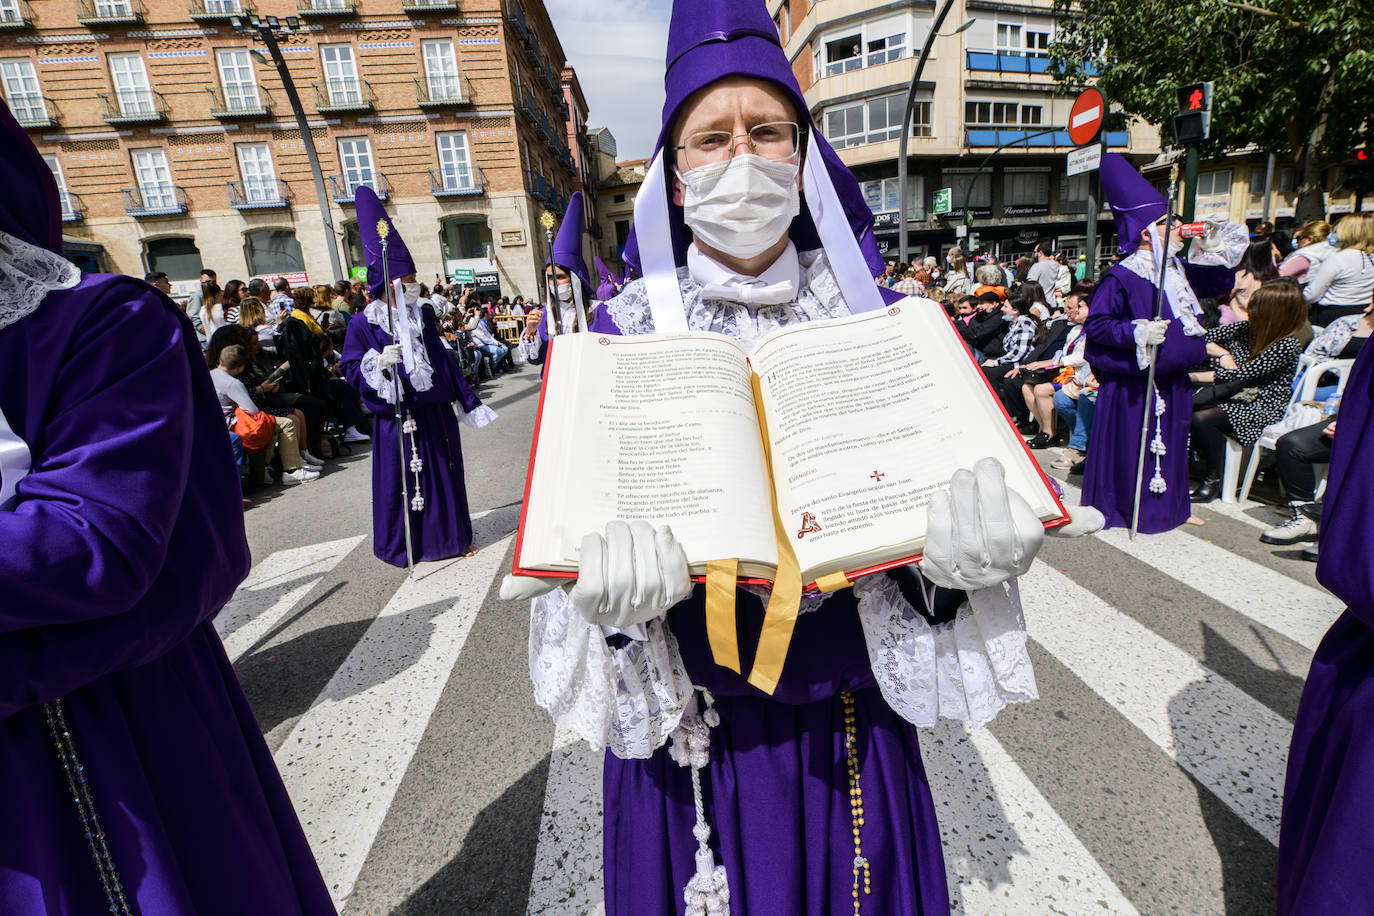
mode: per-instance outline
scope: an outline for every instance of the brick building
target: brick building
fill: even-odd
[[[574,124],[586,125],[586,105],[540,0],[0,0],[0,90],[47,160],[62,188],[68,251],[82,263],[133,274],[162,269],[185,291],[193,285],[202,264],[217,269],[220,279],[305,273],[311,283],[333,281],[326,244],[336,243],[344,271],[363,266],[351,199],[358,184],[369,184],[385,199],[425,279],[468,268],[507,294],[536,292],[538,267],[546,255],[538,217],[545,208],[560,216],[580,176],[570,145]],[[249,14],[298,19],[300,28],[281,39],[283,56],[300,96],[325,179],[336,238],[326,238],[302,138],[277,71],[260,45],[232,28],[231,17]]]

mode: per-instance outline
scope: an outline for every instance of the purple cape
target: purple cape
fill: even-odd
[[[0,515],[0,737],[0,914],[83,916],[106,911],[105,899],[78,815],[48,737],[41,703],[61,698],[113,859],[135,911],[145,916],[334,913],[333,906],[262,736],[211,623],[249,569],[237,472],[222,416],[191,323],[169,299],[130,278],[88,275],[72,290],[50,293],[35,312],[0,331],[0,412],[32,451],[31,471],[19,480],[13,509]]]
[[[1288,762],[1279,845],[1278,914],[1367,913],[1374,895],[1374,872],[1367,866],[1374,854],[1374,722],[1374,489],[1369,470],[1374,459],[1374,352],[1366,346],[1356,362],[1341,401],[1325,494],[1319,549],[1318,579],[1348,606],[1324,638],[1315,655],[1300,701]]]
[[[1151,318],[1154,313],[1155,285],[1118,265],[1107,271],[1092,298],[1089,315],[1084,324],[1085,354],[1100,384],[1088,453],[1081,501],[1102,511],[1108,527],[1128,527],[1131,521],[1138,453],[1145,407],[1147,370],[1138,369],[1132,321]],[[1161,432],[1167,450],[1160,464],[1168,490],[1160,495],[1149,491],[1155,457],[1149,454],[1141,488],[1140,531],[1147,534],[1168,531],[1187,521],[1190,510],[1187,447],[1192,405],[1188,370],[1205,360],[1205,340],[1184,336],[1181,323],[1173,321],[1157,354],[1156,387],[1166,406]],[[1153,439],[1159,419],[1151,415],[1148,438]],[[1166,301],[1164,315],[1172,314]]]
[[[422,307],[423,340],[433,371],[433,388],[420,394],[414,391],[403,368],[398,366],[403,386],[402,409],[410,413],[417,425],[414,441],[423,462],[419,486],[425,501],[423,511],[409,510],[413,539],[413,555],[416,562],[451,558],[463,554],[472,546],[472,528],[466,492],[458,419],[452,406],[456,400],[465,412],[474,410],[481,402],[463,378],[453,354],[443,344],[430,309]],[[396,566],[406,566],[401,457],[397,433],[396,408],[379,395],[362,375],[361,362],[368,350],[380,351],[393,342],[390,335],[360,314],[350,321],[340,363],[346,377],[374,416],[372,459],[373,497],[373,551],[380,560]],[[406,469],[406,478],[413,497],[415,476]],[[408,467],[411,437],[407,437],[405,462]]]

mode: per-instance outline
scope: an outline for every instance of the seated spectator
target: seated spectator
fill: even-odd
[[[1196,396],[1191,423],[1191,443],[1205,461],[1205,479],[1192,491],[1192,502],[1208,503],[1220,496],[1226,438],[1235,439],[1248,448],[1256,443],[1264,428],[1283,417],[1291,397],[1291,386],[1302,349],[1296,335],[1308,319],[1301,291],[1293,281],[1278,279],[1264,284],[1250,296],[1249,319],[1206,331],[1208,354],[1218,360],[1219,368],[1213,371],[1190,373],[1194,385],[1212,386],[1210,391]]]
[[[1048,359],[1033,359],[1018,369],[1007,372],[1007,383],[1021,382],[1020,394],[1040,431],[1027,443],[1033,448],[1047,448],[1055,438],[1055,418],[1059,392],[1073,379],[1081,377],[1072,398],[1077,398],[1077,390],[1086,387],[1086,381],[1091,375],[1084,357],[1085,339],[1082,335],[1082,324],[1087,315],[1087,295],[1070,295],[1067,320],[1068,327],[1063,344]],[[1065,468],[1082,460],[1086,447],[1087,430],[1086,424],[1079,439],[1070,441],[1070,449],[1078,453]],[[1065,407],[1071,414],[1077,407],[1071,399]],[[1079,285],[1087,288],[1089,294],[1094,285],[1089,282]],[[1056,335],[1047,330],[1047,338]]]
[[[1333,229],[1326,220],[1317,220],[1305,224],[1297,229],[1292,236],[1292,249],[1282,260],[1279,267],[1280,276],[1291,277],[1301,283],[1305,282],[1310,271],[1335,252],[1336,248],[1327,241]]]
[[[1311,425],[1294,430],[1280,437],[1275,444],[1276,467],[1281,487],[1288,500],[1287,507],[1292,513],[1288,522],[1263,532],[1260,537],[1262,543],[1277,545],[1290,545],[1302,542],[1313,542],[1303,548],[1302,555],[1305,560],[1316,561],[1318,530],[1322,506],[1316,497],[1317,479],[1315,465],[1330,463],[1331,445],[1338,419],[1333,415]]]
[[[976,284],[972,294],[981,298],[984,294],[990,292],[995,294],[1001,303],[1007,299],[1007,291],[1003,270],[995,264],[985,263],[976,268],[974,276]]]
[[[478,348],[491,360],[492,371],[503,371],[514,368],[510,348],[497,339],[492,331],[490,310],[484,306],[475,316],[469,327],[469,331]]]
[[[251,397],[248,390],[239,378],[248,366],[249,354],[243,346],[231,345],[220,350],[217,366],[210,373],[228,427],[233,427],[237,409],[250,416],[258,416],[261,410]],[[280,450],[284,475],[283,482],[298,484],[315,480],[319,475],[319,470],[306,464],[298,448],[297,432],[291,424],[290,418],[277,418],[272,439],[266,447],[268,461],[274,447]]]
[[[1312,362],[1336,359],[1355,359],[1374,330],[1374,292],[1371,292],[1370,302],[1360,314],[1340,317],[1324,328],[1307,347],[1304,355]]]
[[[264,306],[260,300],[252,296],[245,296],[240,302],[239,324],[253,331],[264,345],[271,344],[275,328],[268,320]]]
[[[962,332],[962,327],[967,325],[973,317],[976,311],[976,299],[971,295],[959,296],[956,302],[956,319],[958,323],[955,327],[960,327]],[[947,300],[953,298],[947,292]]]
[[[1303,289],[1304,297],[1312,305],[1311,322],[1324,328],[1340,317],[1360,314],[1368,303],[1374,288],[1374,213],[1352,213],[1341,218],[1336,227],[1339,248],[1310,273]]]
[[[1003,316],[1012,322],[1002,338],[1002,352],[1000,356],[987,358],[982,363],[984,372],[995,392],[1000,388],[1000,384],[1007,374],[1027,361],[1033,349],[1046,338],[1044,323],[1031,314],[1032,298],[1028,295],[1015,295],[1007,300],[1002,307]]]
[[[1000,342],[1006,331],[1006,323],[1002,314],[1002,301],[995,292],[987,291],[976,297],[971,297],[976,307],[974,314],[960,331],[961,335],[976,359],[980,363],[990,356],[1001,355]]]
[[[332,414],[327,369],[323,354],[332,347],[324,330],[310,313],[315,296],[308,287],[295,290],[292,295],[292,307],[285,312],[274,338],[278,358],[289,366],[281,385],[285,392],[310,396],[309,408],[303,407],[307,425],[307,440],[310,452],[318,456],[323,450],[323,431]]]
[[[348,281],[340,280],[333,284],[332,291],[331,308],[343,316],[345,323],[352,314],[352,305],[351,287]]]
[[[970,294],[973,288],[966,259],[958,249],[951,249],[949,256],[949,269],[944,278],[945,289],[948,294],[959,296]]]
[[[1243,320],[1248,311],[1249,298],[1262,284],[1278,277],[1278,271],[1273,246],[1268,237],[1261,237],[1251,243],[1236,269],[1233,295],[1229,304],[1232,310]]]
[[[1205,329],[1215,328],[1222,323],[1222,318],[1218,299],[1211,297],[1203,297],[1198,300],[1201,311],[1197,316],[1200,325]]]
[[[906,296],[925,297],[925,287],[917,278],[915,269],[908,267],[898,280],[894,282],[891,288],[896,292]]]
[[[240,280],[230,280],[225,286],[221,296],[221,300],[225,324],[233,325],[238,324],[240,301],[246,293],[245,284]]]

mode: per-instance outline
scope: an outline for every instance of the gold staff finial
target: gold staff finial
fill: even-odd
[[[384,219],[380,219],[377,224],[376,230],[380,239],[385,239],[390,235],[391,227],[388,221]]]
[[[541,214],[540,221],[543,227],[547,230],[551,230],[555,224],[556,218],[551,212],[546,210]]]

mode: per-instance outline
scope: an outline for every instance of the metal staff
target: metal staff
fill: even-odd
[[[1133,540],[1137,537],[1145,461],[1148,448],[1150,418],[1154,411],[1157,394],[1155,381],[1158,345],[1147,346],[1149,363],[1136,475],[1131,524],[1128,537]],[[1176,190],[1177,170],[1176,165],[1171,176],[1164,234],[1162,242],[1162,254],[1153,314],[1153,320],[1159,320],[1162,314],[1164,299],[1164,290],[1174,217],[1174,198]]]
[[[400,467],[403,498],[403,514],[408,574],[413,572],[413,542],[410,515],[410,499],[406,474],[407,463],[401,405],[402,393],[399,372],[393,367],[392,380],[395,394],[396,422],[400,460]],[[377,231],[381,244],[384,281],[384,301],[387,306],[388,328],[393,344],[398,343],[395,317],[392,310],[396,306],[389,273],[389,261],[388,256],[390,225],[386,220],[378,220]]]

